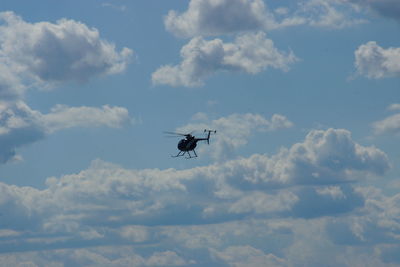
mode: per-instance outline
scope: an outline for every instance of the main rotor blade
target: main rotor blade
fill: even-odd
[[[187,136],[190,134],[185,134],[173,132],[164,131],[164,133],[169,134],[180,136]]]

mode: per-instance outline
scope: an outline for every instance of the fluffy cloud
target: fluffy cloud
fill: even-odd
[[[399,208],[400,194],[396,194],[392,196],[384,196],[380,190],[370,187],[361,187],[356,189],[365,199],[365,206],[361,209],[359,213],[352,216],[340,218],[329,222],[326,225],[329,236],[335,244],[350,245],[364,245],[368,244],[376,247],[375,251],[384,262],[391,263],[399,263],[400,259],[393,254],[393,250],[398,249],[398,245],[400,234],[400,212]]]
[[[314,27],[335,28],[342,28],[366,22],[365,20],[352,15],[360,12],[355,6],[345,1],[335,0],[315,0],[303,1],[288,7],[280,7],[270,11],[262,0],[191,0],[187,10],[181,13],[171,10],[164,20],[166,29],[177,36],[193,39],[181,49],[182,62],[177,65],[166,65],[162,66],[152,74],[152,80],[155,85],[162,84],[173,86],[195,87],[203,84],[204,79],[218,71],[243,71],[247,73],[255,74],[270,67],[288,72],[290,65],[297,61],[293,52],[282,52],[275,48],[273,42],[266,38],[264,31],[299,25],[306,25]],[[208,41],[203,36],[216,36],[218,35],[237,35],[233,43],[225,43],[219,38]]]
[[[34,142],[43,138],[45,134],[39,118],[40,114],[32,110],[24,102],[19,102],[11,104],[3,101],[0,105],[0,163],[4,163],[16,157],[15,148]]]
[[[121,107],[111,107],[106,105],[101,108],[87,107],[70,107],[58,105],[47,114],[43,114],[38,111],[33,110],[21,100],[16,102],[0,102],[0,163],[4,163],[16,157],[16,148],[29,144],[44,138],[46,135],[59,130],[72,127],[98,127],[102,126],[111,127],[119,127],[131,121],[127,110]]]
[[[329,209],[330,205],[348,206],[357,193],[341,184],[356,179],[350,171],[356,171],[376,176],[382,175],[388,167],[386,155],[381,151],[372,147],[363,147],[352,141],[347,131],[330,129],[326,131],[312,131],[304,141],[271,157],[260,155],[254,155],[249,158],[237,159],[218,164],[181,171],[171,169],[163,170],[129,170],[96,160],[90,168],[79,173],[65,176],[59,179],[49,177],[46,190],[39,190],[2,185],[2,200],[0,205],[2,209],[12,207],[14,212],[31,219],[40,213],[42,220],[39,225],[48,231],[72,231],[82,223],[89,225],[105,225],[115,222],[125,223],[132,222],[145,225],[162,224],[196,224],[237,218],[249,213],[269,215],[278,213],[303,216],[301,207],[312,204],[315,199],[326,200],[319,203],[320,208],[327,207],[326,211],[314,211],[313,217],[325,214],[341,212]],[[127,234],[137,240],[143,241],[147,235],[140,232],[140,234]],[[268,188],[282,188],[279,192],[268,191]],[[312,186],[305,190],[295,185],[303,185]],[[102,213],[107,209],[107,217]],[[124,232],[132,232],[125,228]]]
[[[354,11],[346,2],[333,0],[316,0],[302,1],[291,10],[285,7],[278,8],[275,10],[269,10],[263,0],[191,0],[187,10],[181,13],[171,10],[164,20],[165,26],[167,30],[180,37],[207,36],[230,34],[250,31],[269,30],[298,25],[308,25],[318,27],[337,28],[341,28],[365,22],[365,20],[352,17]]]
[[[48,134],[65,128],[76,127],[96,127],[103,126],[118,128],[130,120],[128,112],[125,108],[105,106],[100,108],[90,107],[72,107],[57,105],[47,114],[33,110],[23,101],[25,92],[29,87],[48,88],[67,82],[84,82],[95,76],[113,74],[121,72],[125,69],[132,55],[132,50],[124,48],[119,52],[115,50],[115,45],[100,38],[98,30],[88,28],[85,24],[71,20],[63,19],[55,23],[44,22],[28,23],[12,12],[0,12],[0,19],[0,129],[0,163],[4,163],[10,160],[18,158],[15,151],[18,147],[32,143],[43,138]]]
[[[279,114],[273,114],[270,120],[259,114],[254,114],[250,113],[244,114],[232,114],[226,117],[222,117],[214,120],[209,120],[206,114],[202,113],[199,113],[194,116],[194,122],[178,128],[177,132],[191,132],[200,129],[218,129],[218,134],[212,137],[212,143],[214,148],[211,152],[212,157],[217,160],[226,159],[233,156],[238,148],[247,144],[249,138],[253,132],[270,132],[289,128],[293,126],[292,122],[284,116]],[[206,151],[202,149],[201,153],[206,153]]]
[[[291,51],[287,53],[277,50],[271,39],[267,39],[263,32],[239,35],[233,43],[225,43],[220,39],[215,39],[210,41],[206,41],[201,37],[194,38],[181,49],[182,62],[178,65],[173,66],[171,65],[162,66],[152,74],[152,80],[154,84],[165,84],[173,86],[181,86],[192,87],[202,85],[204,79],[210,76],[217,71],[241,71],[253,74],[258,73],[270,67],[288,72],[290,65],[298,60]]]
[[[1,12],[0,19],[4,22],[0,27],[0,41],[1,47],[0,52],[1,66],[7,69],[16,76],[23,80],[23,84],[29,86],[36,83],[48,87],[55,83],[73,81],[86,81],[97,75],[118,73],[124,71],[133,51],[125,47],[119,53],[115,49],[115,45],[101,39],[98,30],[88,28],[85,24],[71,20],[61,19],[54,24],[48,22],[28,23],[12,12]],[[15,78],[6,82],[16,87],[21,86]]]
[[[374,41],[371,41],[367,43],[360,46],[355,52],[355,66],[359,75],[362,75],[372,79],[376,79],[383,78],[387,77],[400,76],[400,48],[395,48],[393,47],[385,49],[381,47]]]
[[[266,28],[269,23],[274,25],[273,17],[266,11],[264,2],[261,0],[238,0],[230,1],[224,0],[220,1],[210,0],[191,0],[187,11],[180,15],[175,11],[170,11],[165,18],[165,25],[168,30],[179,36],[188,37],[192,37],[198,35],[217,35],[252,30],[260,30]]]

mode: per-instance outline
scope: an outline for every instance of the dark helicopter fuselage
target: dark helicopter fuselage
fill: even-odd
[[[190,137],[189,138],[183,139],[180,140],[177,146],[179,150],[184,151],[190,151],[195,149],[197,145],[197,141],[201,140],[205,140],[203,139],[196,138]]]

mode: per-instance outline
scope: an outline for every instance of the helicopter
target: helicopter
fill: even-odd
[[[205,129],[203,133],[208,133],[206,138],[197,138],[190,133],[186,134],[179,133],[173,132],[165,132],[163,133],[171,134],[177,136],[185,136],[185,139],[181,139],[178,143],[177,147],[179,150],[178,154],[171,157],[178,157],[183,156],[187,153],[188,153],[188,157],[186,158],[193,158],[197,157],[197,153],[195,151],[196,146],[198,141],[207,141],[207,144],[209,144],[209,141],[211,133],[216,133],[216,130],[209,130]],[[193,151],[194,155],[193,157],[190,153],[190,151]]]

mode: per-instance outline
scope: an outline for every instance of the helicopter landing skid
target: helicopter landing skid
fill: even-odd
[[[195,156],[192,156],[189,151],[179,151],[179,152],[176,156],[172,156],[170,157],[175,157],[173,158],[184,156],[187,152],[189,156],[184,158],[188,159],[193,158],[194,158],[198,157],[196,152],[195,151],[194,149],[193,151]]]

